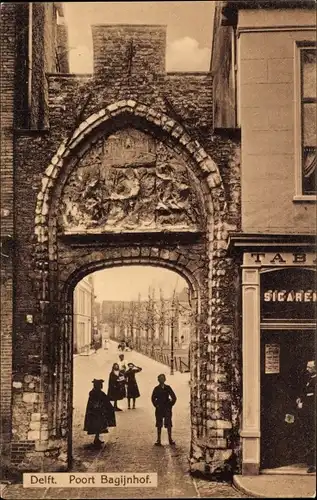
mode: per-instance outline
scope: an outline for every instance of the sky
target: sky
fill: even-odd
[[[70,71],[74,73],[92,73],[92,48],[91,25],[96,24],[162,24],[167,26],[167,48],[166,67],[167,71],[208,71],[210,64],[212,29],[214,6],[213,0],[203,1],[182,1],[133,2],[64,2],[65,20],[69,30],[70,62]]]
[[[142,300],[148,298],[148,291],[150,286],[158,290],[161,288],[165,298],[173,296],[173,291],[180,292],[186,287],[188,287],[187,283],[181,276],[174,272],[162,268],[150,266],[125,266],[122,267],[107,269],[93,273],[95,293],[98,302],[105,300],[124,301],[137,300],[139,292]],[[159,297],[159,291],[156,296]]]

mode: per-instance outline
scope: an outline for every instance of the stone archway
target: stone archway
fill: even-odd
[[[197,262],[198,266],[194,271],[178,262],[184,254],[182,250],[171,252],[167,250],[162,251],[154,246],[144,246],[143,248],[149,256],[136,255],[135,247],[128,245],[117,250],[116,256],[111,249],[103,249],[102,251],[88,252],[74,265],[64,269],[62,276],[64,284],[60,291],[60,310],[64,323],[63,336],[70,341],[65,343],[61,341],[59,345],[62,346],[59,360],[62,360],[64,356],[68,356],[67,371],[63,370],[63,388],[58,388],[56,405],[55,424],[60,426],[61,430],[67,429],[68,461],[70,467],[72,463],[73,446],[71,410],[73,406],[73,382],[72,349],[67,354],[68,346],[73,344],[72,328],[73,314],[72,308],[73,304],[73,292],[76,285],[84,276],[97,271],[116,267],[139,266],[150,266],[158,268],[167,269],[176,273],[186,280],[190,290],[191,300],[191,308],[195,317],[191,330],[191,355],[195,355],[199,348],[199,337],[202,320],[201,316],[202,302],[201,291],[204,278],[204,267],[203,262]],[[199,387],[194,382],[191,388],[192,400],[200,401]],[[191,375],[192,382],[198,379],[197,366],[196,363]],[[191,426],[191,442],[195,441],[197,437],[193,426]],[[60,370],[60,362],[56,368]]]
[[[171,268],[186,275],[189,281],[196,282],[200,293],[199,312],[202,318],[199,322],[199,335],[195,341],[195,367],[193,371],[192,414],[192,445],[191,454],[192,464],[212,462],[211,454],[206,451],[214,446],[209,438],[210,416],[212,405],[218,410],[214,412],[215,421],[220,418],[223,392],[218,394],[218,374],[213,381],[212,403],[208,387],[208,371],[218,372],[219,357],[217,343],[221,326],[214,318],[221,306],[218,290],[224,273],[221,258],[225,250],[229,229],[235,229],[226,222],[226,198],[218,167],[196,141],[192,140],[183,127],[169,117],[133,100],[127,100],[113,104],[86,119],[73,133],[71,137],[62,143],[47,169],[37,201],[35,222],[36,244],[35,260],[38,273],[39,314],[37,320],[38,326],[45,341],[43,384],[48,387],[46,404],[52,409],[52,435],[65,441],[70,428],[71,371],[66,368],[71,365],[71,309],[68,291],[73,289],[76,279],[99,266],[126,264],[140,261]],[[180,231],[171,224],[166,232],[160,227],[148,232],[142,227],[133,232],[126,229],[119,231],[95,231],[93,227],[68,231],[67,225],[60,223],[58,208],[69,184],[89,153],[102,141],[126,127],[142,130],[172,152],[186,168],[192,182],[187,181],[200,206],[199,221],[193,229],[187,225]],[[82,207],[77,199],[76,211]]]

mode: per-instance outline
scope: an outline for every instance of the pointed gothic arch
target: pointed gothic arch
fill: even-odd
[[[191,457],[203,461],[207,447],[200,442],[207,435],[208,421],[207,361],[210,357],[217,373],[218,356],[215,349],[211,349],[212,329],[219,331],[219,325],[212,326],[213,316],[221,306],[217,293],[223,274],[221,264],[213,263],[223,255],[230,226],[226,221],[226,196],[218,167],[197,141],[192,139],[184,127],[168,116],[134,100],[123,100],[110,105],[86,118],[67,139],[63,141],[46,170],[42,182],[42,187],[37,197],[35,220],[35,234],[36,238],[34,258],[38,277],[37,281],[39,302],[37,323],[47,350],[47,358],[58,364],[58,377],[43,363],[43,377],[50,388],[52,413],[53,419],[51,423],[57,437],[64,439],[71,427],[72,346],[72,306],[70,296],[76,282],[82,274],[88,274],[104,266],[127,265],[139,262],[165,267],[187,276],[187,280],[195,284],[199,315],[198,333],[193,340],[195,354],[197,361],[195,370],[192,397],[192,428]],[[135,258],[138,250],[134,244],[124,243],[121,249],[99,248],[84,238],[82,242],[83,254],[67,249],[67,244],[59,251],[59,240],[57,232],[57,209],[63,188],[78,163],[100,138],[106,139],[111,134],[127,127],[132,127],[149,134],[169,147],[183,159],[197,181],[195,189],[200,191],[202,207],[206,215],[205,229],[202,235],[202,243],[197,252],[197,244],[178,244],[174,238],[174,245],[177,249],[172,257],[168,252],[174,252],[169,244],[143,243],[146,255]],[[116,260],[115,253],[125,251]],[[68,457],[72,449],[68,447]]]
[[[111,104],[86,118],[76,129],[69,138],[63,141],[46,169],[42,182],[42,187],[37,197],[35,224],[35,232],[38,243],[42,245],[49,240],[48,229],[49,214],[53,195],[59,176],[63,170],[65,163],[71,159],[77,161],[91,146],[91,138],[102,126],[103,130],[108,126],[110,130],[122,128],[123,124],[138,122],[138,127],[164,139],[173,146],[175,150],[185,156],[189,161],[197,177],[202,183],[202,187],[206,200],[206,211],[213,216],[215,222],[221,212],[225,212],[226,206],[223,184],[218,167],[197,141],[192,139],[184,128],[166,114],[157,112],[145,104],[128,99]],[[85,144],[84,148],[76,156],[79,146]]]

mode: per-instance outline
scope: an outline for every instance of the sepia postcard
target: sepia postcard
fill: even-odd
[[[316,203],[317,199],[316,166],[316,2],[311,0],[270,0],[182,1],[1,2],[1,369],[1,498],[7,499],[280,498],[314,498],[316,489]]]

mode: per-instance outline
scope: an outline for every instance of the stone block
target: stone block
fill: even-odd
[[[38,430],[31,430],[28,432],[28,436],[27,439],[31,441],[36,441],[40,439],[40,431]]]
[[[222,429],[210,429],[208,432],[208,436],[211,438],[223,438],[224,436],[224,430]]]
[[[244,108],[256,107],[260,108],[260,111],[264,118],[268,110],[274,107],[287,106],[287,105],[292,106],[293,100],[293,86],[289,83],[283,83],[279,84],[245,84],[241,85],[241,124],[244,128],[246,122],[244,118]]]
[[[246,129],[245,134],[246,145],[244,155],[252,155],[251,159],[253,170],[255,166],[255,154],[260,156],[265,155],[268,157],[271,156],[270,162],[273,169],[276,155],[288,155],[288,160],[290,161],[289,155],[294,155],[294,138],[291,131],[279,130],[273,131],[269,130],[265,131],[252,131],[252,134],[248,136],[249,132]],[[245,162],[244,166],[246,173],[251,166],[251,165]],[[262,194],[263,183],[259,184],[259,188]],[[248,182],[247,175],[244,180],[244,185]],[[258,192],[256,189],[255,191],[258,200],[259,198]],[[267,109],[265,113],[269,113]],[[270,183],[270,189],[271,187],[271,181]]]
[[[227,440],[223,438],[209,438],[206,442],[206,446],[210,448],[219,449],[223,449],[227,448]]]
[[[230,401],[231,399],[231,394],[228,392],[219,392],[218,395],[219,400],[222,401]]]
[[[242,60],[246,60],[281,59],[293,57],[294,49],[294,45],[289,33],[280,31],[275,32],[255,33],[249,33],[246,35],[240,37],[240,52]]]
[[[35,422],[39,422],[41,419],[41,414],[39,413],[32,413],[31,416],[31,421]]]
[[[23,402],[28,403],[37,403],[39,400],[39,394],[37,393],[31,392],[27,392],[23,394]]]
[[[293,108],[290,106],[281,106],[268,110],[267,114],[268,126],[270,130],[285,130],[294,131],[294,124],[295,116]]]
[[[286,83],[293,82],[294,78],[294,58],[292,57],[290,58],[270,59],[267,61],[268,67],[268,82],[273,83]]]
[[[242,60],[240,68],[240,84],[253,83],[266,83],[268,80],[268,63],[266,59],[256,59],[251,61],[249,60]]]
[[[40,430],[41,426],[41,422],[39,421],[31,421],[30,423],[30,427],[29,427],[31,431],[33,431]]]
[[[231,429],[232,427],[232,423],[228,421],[222,420],[216,420],[216,427],[219,429]]]
[[[230,450],[218,449],[214,451],[214,453],[213,458],[215,462],[223,462],[229,459],[232,453],[232,451]]]
[[[35,450],[38,452],[44,452],[48,449],[49,445],[49,444],[48,440],[44,440],[38,441],[39,440],[35,441]]]
[[[22,387],[22,382],[13,382],[12,386],[13,386],[14,389],[21,389]]]
[[[40,440],[43,441],[47,441],[49,437],[48,432],[48,430],[41,429],[40,434]]]
[[[269,119],[267,113],[264,113],[262,108],[258,107],[254,108],[255,107],[246,107],[243,111],[243,116],[245,127],[245,129],[254,130],[269,130]]]

